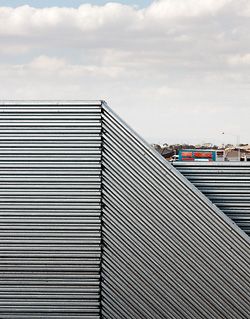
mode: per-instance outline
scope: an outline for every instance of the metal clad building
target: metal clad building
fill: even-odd
[[[0,318],[54,318],[99,318],[100,310],[100,267],[101,163],[101,113],[100,102],[73,103],[39,102],[1,103],[0,110],[0,275]]]
[[[249,235],[250,233],[250,162],[192,162],[185,163],[181,162],[173,162],[174,166],[193,184],[240,227]]]
[[[0,319],[56,319],[103,318],[107,319],[210,318],[250,318],[250,242],[249,237],[180,173],[156,153],[102,102],[2,102],[0,106],[0,250]]]

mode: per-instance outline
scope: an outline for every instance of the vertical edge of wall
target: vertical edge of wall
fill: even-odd
[[[103,122],[103,113],[104,111],[103,104],[106,102],[102,101],[101,102],[101,113],[102,117],[101,122],[101,217],[100,215],[101,221],[100,220],[101,226],[101,250],[100,269],[100,317],[101,319],[104,317],[103,314],[103,266],[104,243],[103,233],[104,225],[103,214],[104,210],[103,191],[103,172],[104,168],[103,163],[103,151],[104,143],[103,138],[104,140]]]
[[[104,243],[102,255],[102,317],[106,319],[131,318],[135,319],[177,318],[250,318],[249,296],[250,292],[250,238],[193,185],[172,166],[168,163],[146,143],[103,103],[103,136],[102,173],[103,219],[102,234]]]

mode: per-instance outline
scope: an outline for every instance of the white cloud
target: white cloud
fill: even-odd
[[[211,14],[215,14],[224,7],[232,2],[231,0],[174,0],[176,1],[170,0],[161,0],[159,1],[155,1],[147,10],[146,8],[146,13],[148,16],[152,16],[157,19],[161,18],[165,19],[166,18],[187,17],[194,17]]]
[[[250,53],[246,53],[248,54],[237,54],[230,56],[229,56],[228,60],[229,64],[233,65],[234,66],[242,66],[240,65],[245,66],[250,65]]]
[[[65,67],[66,66],[66,62],[65,59],[59,58],[50,57],[43,55],[41,55],[34,59],[33,59],[29,65],[31,67],[35,69],[42,70],[47,70],[51,71],[59,70]]]
[[[221,10],[231,4],[233,0],[161,0],[153,2],[149,7],[142,9],[137,9],[134,7],[117,3],[109,3],[103,6],[97,6],[88,4],[84,4],[77,8],[61,8],[55,7],[39,9],[26,5],[16,8],[0,7],[0,33],[3,35],[20,35],[34,37],[33,32],[40,32],[36,35],[40,36],[61,29],[62,31],[67,30],[84,33],[99,30],[108,30],[116,33],[120,31],[142,30],[148,27],[154,29],[163,19],[166,25],[176,18],[199,17],[203,15],[212,15],[216,14]]]
[[[153,140],[163,136],[178,140],[183,136],[189,135],[192,140],[197,136],[202,137],[204,126],[195,119],[200,113],[200,119],[210,123],[207,129],[215,140],[217,132],[223,129],[229,131],[232,126],[235,131],[244,130],[246,138],[250,138],[246,114],[250,101],[249,93],[250,77],[248,65],[250,65],[250,46],[248,33],[250,28],[250,6],[248,0],[158,0],[143,9],[111,2],[103,6],[83,5],[78,8],[61,8],[57,7],[38,9],[27,6],[15,8],[0,7],[0,80],[2,84],[0,88],[0,98],[56,98],[107,99],[113,108],[121,114],[145,136]],[[240,114],[243,119],[238,124],[234,122]],[[221,119],[216,118],[215,109],[217,109]]]
[[[38,36],[50,32],[57,31],[60,29],[63,31],[69,29],[75,32],[79,31],[83,33],[92,31],[108,27],[115,27],[127,24],[130,20],[136,19],[138,12],[131,7],[115,3],[109,3],[104,6],[95,6],[88,4],[84,4],[77,8],[63,8],[55,7],[39,9],[31,7],[27,5],[15,8],[0,7],[0,33],[3,35],[13,35],[34,36],[33,32],[39,32]]]

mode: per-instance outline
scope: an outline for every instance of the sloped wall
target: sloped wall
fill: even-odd
[[[104,319],[150,318],[154,319],[161,318],[250,318],[250,263],[250,244],[248,236],[242,231],[191,184],[173,167],[160,157],[115,115],[104,104],[103,115],[103,173],[102,177],[103,193],[103,227],[102,300],[102,315]]]

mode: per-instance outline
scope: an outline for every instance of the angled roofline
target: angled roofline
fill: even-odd
[[[211,208],[214,212],[216,214],[234,230],[245,240],[250,244],[250,237],[229,217],[214,204],[197,188],[184,176],[172,165],[161,155],[148,143],[137,133],[123,120],[111,109],[105,101],[102,101],[102,108],[113,116],[115,119],[121,126],[125,126],[126,128],[134,139],[141,143],[153,156],[155,161],[157,157],[158,162],[164,167],[171,171],[179,180],[184,183],[187,188],[194,194],[204,203]]]
[[[154,158],[154,160],[157,159],[159,163],[173,173],[186,186],[188,190],[195,194],[201,201],[207,205],[219,216],[234,230],[250,244],[250,237],[240,228],[201,192],[176,169],[169,163],[154,149],[137,133],[110,108],[107,103],[103,100],[0,100],[0,105],[18,106],[18,105],[22,106],[23,105],[32,106],[36,105],[41,106],[46,106],[50,105],[55,106],[60,106],[64,105],[66,106],[75,105],[98,106],[105,110],[113,116],[120,125],[125,126],[129,133],[134,139],[143,144],[146,149],[151,153]]]

